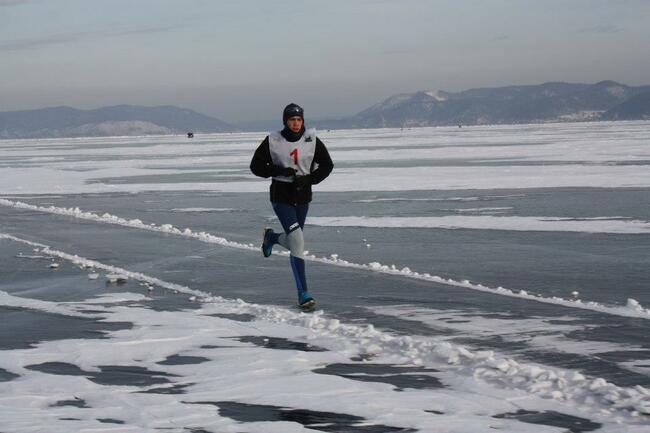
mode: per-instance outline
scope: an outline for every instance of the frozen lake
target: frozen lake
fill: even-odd
[[[307,315],[294,308],[295,290],[286,252],[264,259],[258,249],[263,226],[279,227],[268,201],[268,181],[253,177],[247,166],[264,133],[197,135],[194,139],[172,136],[0,141],[0,432],[67,431],[171,432],[475,432],[495,430],[533,432],[646,432],[650,419],[650,122],[601,123],[335,131],[319,133],[335,163],[334,173],[315,189],[305,232],[308,280],[319,310]]]

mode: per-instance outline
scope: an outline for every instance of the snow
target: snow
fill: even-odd
[[[198,310],[168,312],[151,310],[140,304],[147,298],[106,293],[99,299],[73,303],[37,302],[0,292],[0,304],[79,317],[87,306],[102,310],[103,321],[133,323],[133,328],[110,332],[107,339],[63,340],[39,343],[35,348],[4,351],[0,367],[20,376],[20,380],[0,383],[3,423],[22,426],[13,431],[30,431],[54,416],[78,418],[74,428],[98,428],[97,419],[120,419],[129,425],[123,431],[151,431],[164,425],[175,431],[183,431],[178,426],[192,426],[234,432],[235,422],[217,414],[211,405],[186,403],[230,401],[285,407],[295,406],[294,392],[306,382],[310,384],[309,391],[301,396],[300,407],[309,410],[356,414],[371,423],[434,431],[448,417],[453,425],[448,431],[473,432],[482,429],[486,415],[528,408],[558,409],[605,423],[615,432],[617,423],[626,423],[624,431],[643,432],[638,413],[647,411],[650,400],[650,391],[642,387],[626,388],[566,370],[519,362],[488,351],[479,352],[446,342],[420,337],[390,335],[371,326],[344,324],[320,312],[311,315],[287,310],[280,307],[253,304],[216,297],[147,276],[41,246],[44,253],[69,260],[76,264],[92,262],[97,269],[107,269],[164,287],[200,296]],[[311,371],[321,365],[347,361],[354,354],[373,354],[373,363],[396,363],[427,366],[438,371],[435,376],[448,386],[427,394],[422,389],[394,393],[389,384],[369,383],[317,374]],[[165,373],[170,387],[175,384],[186,386],[181,400],[167,394],[141,394],[138,386],[108,385],[90,381],[85,378],[47,374],[25,367],[46,362],[68,363],[82,369],[90,376],[101,372],[101,365],[132,366]],[[236,337],[256,335],[306,341],[328,351],[283,353],[237,341]],[[176,354],[206,358],[206,362],[188,365],[167,365],[159,363]],[[216,316],[223,313],[252,314],[257,320],[249,323],[236,322]],[[82,399],[88,407],[54,406],[60,400]],[[68,431],[72,427],[67,423],[47,423],[50,432]],[[507,422],[490,419],[491,425],[508,430]],[[446,414],[442,419],[426,411],[433,408]],[[542,427],[526,426],[526,431],[551,431]],[[3,236],[14,241],[33,246],[34,242]],[[26,405],[26,395],[39,396]],[[144,388],[160,388],[159,383]],[[460,415],[463,423],[455,422]]]
[[[634,188],[650,186],[650,169],[646,166],[596,166],[567,164],[551,166],[533,166],[483,167],[479,170],[473,167],[440,167],[433,170],[429,167],[389,168],[385,167],[371,168],[337,168],[337,176],[326,184],[315,188],[320,191],[335,192],[368,191],[414,191],[433,190],[552,188],[567,187]],[[7,194],[88,193],[162,191],[176,190],[181,191],[214,191],[234,193],[247,192],[264,192],[268,190],[267,182],[251,178],[245,181],[220,181],[216,177],[214,182],[179,182],[172,185],[161,183],[89,183],[92,179],[130,176],[188,174],[188,171],[172,170],[156,170],[154,174],[149,170],[137,168],[123,168],[118,165],[110,168],[99,168],[86,171],[68,171],[49,168],[4,168],[0,174],[0,179]]]
[[[106,121],[96,124],[86,124],[73,128],[67,128],[61,131],[54,130],[50,132],[56,135],[60,133],[62,136],[68,136],[117,135],[158,134],[169,134],[173,132],[170,128],[162,127],[154,123],[145,121]]]
[[[573,113],[559,116],[559,120],[564,121],[581,121],[594,120],[604,113],[604,111],[582,110],[584,111],[580,111]]]
[[[453,216],[431,217],[408,217],[390,216],[384,217],[346,216],[344,217],[311,217],[307,223],[313,225],[336,227],[369,227],[392,228],[422,228],[500,230],[573,232],[590,233],[609,233],[646,234],[650,233],[650,221],[631,220],[621,217],[600,217],[575,219],[571,218],[543,217],[489,216]],[[477,209],[465,209],[460,212],[477,211]]]
[[[481,207],[479,208],[469,208],[447,209],[441,209],[444,211],[459,213],[502,213],[514,209],[511,207]]]
[[[610,95],[615,96],[622,99],[625,96],[626,90],[623,86],[617,85],[614,85],[610,86],[605,89]]]
[[[436,100],[436,101],[441,102],[446,101],[447,99],[445,96],[441,95],[440,91],[439,91],[435,90],[437,91],[432,91],[424,92],[429,96],[430,96]]]
[[[465,202],[478,201],[490,199],[507,198],[511,198],[526,197],[522,193],[517,195],[485,195],[481,197],[477,196],[461,197],[432,198],[418,198],[396,197],[387,198],[367,199],[358,200],[355,202],[364,203],[389,202],[407,202],[412,201],[416,202],[421,201],[428,202],[426,201],[437,202],[445,201],[456,202]]]
[[[566,187],[650,187],[650,166],[633,163],[650,159],[648,122],[595,123],[506,126],[486,126],[466,128],[420,128],[404,131],[396,129],[320,132],[337,164],[337,175],[317,187],[319,191],[383,191]],[[173,136],[92,138],[88,139],[0,140],[0,151],[13,162],[0,170],[0,181],[4,194],[40,194],[202,190],[230,192],[262,192],[267,190],[267,182],[253,176],[247,169],[251,153],[263,138],[263,134],[205,134],[190,143]],[[214,177],[211,181],[163,183],[140,181],[112,183],[98,180],[136,176],[203,173],[207,168]],[[433,168],[417,161],[457,161],[453,164]],[[347,163],[376,161],[380,166],[346,168]],[[240,181],[220,178],[232,174],[244,177]],[[401,161],[415,166],[398,167]],[[467,161],[480,164],[467,166]],[[186,166],[194,169],[178,169]]]

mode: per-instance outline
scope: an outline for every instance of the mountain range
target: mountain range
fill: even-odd
[[[22,111],[0,112],[0,138],[39,138],[62,137],[171,134],[194,132],[210,133],[236,131],[237,128],[222,121],[187,109],[170,106],[149,107],[126,105],[119,105],[91,110],[81,110],[64,106]]]
[[[532,85],[472,89],[459,92],[425,91],[395,95],[354,115],[345,118],[319,121],[308,118],[310,125],[325,129],[439,126],[448,125],[514,124],[528,123],[650,119],[650,86],[630,86],[612,81],[602,81],[595,84],[554,82]],[[265,130],[269,125],[251,123],[238,127],[191,110],[172,106],[149,107],[126,105],[119,105],[91,110],[81,110],[69,107],[56,107],[22,111],[0,112],[0,138],[31,138],[132,135],[234,132],[240,130]]]
[[[420,91],[413,93],[395,95],[348,118],[320,123],[320,127],[333,128],[417,127],[422,126],[534,123],[597,120],[623,120],[650,119],[650,86],[629,86],[612,81],[603,81],[595,84],[582,84],[551,82],[537,85],[514,86],[495,88],[476,88],[455,93],[443,91]]]

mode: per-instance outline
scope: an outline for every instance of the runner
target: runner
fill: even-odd
[[[270,189],[270,199],[273,208],[283,228],[283,232],[277,233],[270,228],[265,228],[261,247],[264,257],[270,257],[274,244],[279,244],[290,251],[290,262],[298,293],[298,304],[303,308],[312,308],[316,303],[309,291],[305,273],[303,229],[312,196],[312,186],[319,183],[329,176],[333,168],[333,164],[325,145],[316,135],[315,129],[304,129],[304,110],[299,106],[293,103],[286,106],[283,112],[284,129],[270,134],[264,139],[255,152],[249,169],[257,176],[266,178],[272,177]]]

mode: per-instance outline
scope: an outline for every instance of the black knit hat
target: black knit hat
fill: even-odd
[[[286,124],[287,120],[292,117],[299,116],[304,119],[304,112],[303,108],[298,105],[294,103],[291,103],[284,108],[283,115],[283,124],[287,125]]]

